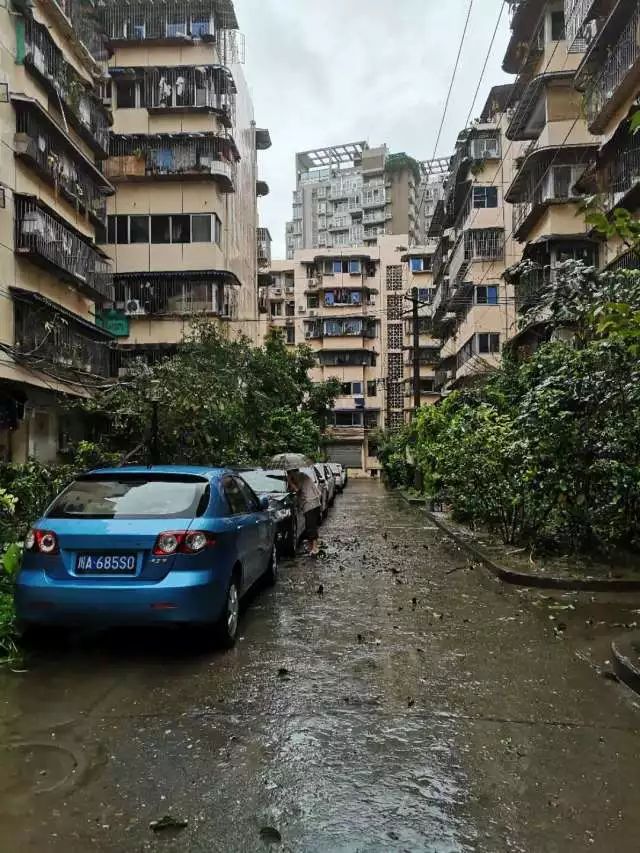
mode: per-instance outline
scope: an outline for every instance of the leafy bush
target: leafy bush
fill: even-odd
[[[526,362],[506,354],[499,370],[487,377],[483,385],[455,392],[437,406],[422,408],[409,428],[383,438],[381,460],[389,480],[408,482],[404,461],[409,448],[422,475],[427,494],[443,496],[458,518],[499,531],[505,543],[552,544],[577,551],[640,546],[640,366],[638,362],[640,273],[597,275],[578,264],[568,264],[543,294],[538,307],[551,327],[571,328],[573,335],[542,345]],[[618,301],[627,293],[628,303]]]

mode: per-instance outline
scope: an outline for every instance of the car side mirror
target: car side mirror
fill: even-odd
[[[270,502],[268,497],[266,496],[262,496],[259,502],[261,511],[265,511],[269,510],[270,506]]]

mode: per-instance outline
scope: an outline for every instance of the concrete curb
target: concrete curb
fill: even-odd
[[[534,588],[564,590],[602,592],[640,592],[640,580],[617,580],[598,578],[573,578],[544,576],[510,570],[496,562],[483,551],[481,547],[471,542],[448,524],[438,514],[425,510],[427,517],[462,548],[484,564],[494,575],[504,582],[514,585]]]
[[[407,494],[402,490],[398,488],[392,490],[406,503],[411,506],[425,508],[426,502],[425,498],[417,497],[413,497]]]
[[[640,670],[637,665],[632,662],[630,655],[632,650],[631,645],[632,641],[627,639],[623,642],[619,641],[612,642],[611,648],[613,659],[613,670],[620,680],[637,693],[640,694]]]

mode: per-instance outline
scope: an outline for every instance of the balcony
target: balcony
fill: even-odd
[[[420,366],[434,366],[440,362],[440,347],[419,347],[419,362]],[[409,366],[413,365],[413,348],[409,348],[405,360],[405,366]]]
[[[110,265],[105,256],[77,232],[70,227],[52,211],[33,197],[15,194],[15,252],[70,282],[96,302],[113,300],[113,278]]]
[[[551,281],[555,279],[555,271],[549,266],[542,266],[534,265],[522,272],[516,281],[514,287],[515,305],[517,312],[523,312],[533,307],[539,301],[542,291],[548,287]]]
[[[566,37],[569,48],[580,52],[584,51],[588,35],[588,24],[601,15],[604,8],[611,0],[573,0],[565,0],[565,15]]]
[[[334,350],[328,349],[318,351],[318,360],[320,365],[326,367],[341,366],[376,367],[377,354],[370,350]]]
[[[234,192],[236,187],[237,162],[240,157],[233,138],[208,133],[192,134],[179,134],[129,135],[111,137],[110,156],[106,163],[105,173],[114,182],[128,182],[152,179],[168,181],[175,180],[210,180],[216,182],[222,192]]]
[[[597,150],[597,145],[569,148],[560,152],[556,148],[536,149],[525,160],[508,190],[505,197],[513,206],[513,229],[515,238],[520,241],[525,241],[530,230],[549,205],[562,203],[577,202],[579,195],[574,188],[584,170],[587,163]],[[561,162],[557,162],[559,153]]]
[[[272,239],[269,230],[263,227],[259,227],[257,230],[257,256],[258,266],[262,268],[267,268],[271,266],[271,253]]]
[[[386,206],[391,200],[390,194],[386,192],[380,191],[369,192],[365,190],[362,197],[362,208],[366,209]]]
[[[640,68],[640,42],[637,36],[640,26],[640,5],[623,1],[617,3],[590,46],[578,73],[578,86],[584,89],[587,120],[591,134],[605,133],[608,123],[627,99],[634,96],[638,87],[638,79]]]
[[[601,180],[601,187],[596,187],[604,193],[606,210],[611,210],[616,206],[629,203],[628,196],[640,187],[640,144],[634,141],[638,138],[630,134],[627,123],[623,123],[621,131],[600,153],[599,176]],[[630,209],[635,209],[635,202],[631,202]]]
[[[70,139],[38,102],[23,96],[15,95],[12,100],[16,113],[16,133],[14,139],[15,157],[25,163],[45,182],[52,187],[80,212],[89,216],[94,223],[104,225],[106,221],[106,196],[113,193],[114,189],[92,162]]]
[[[69,48],[76,53],[81,62],[90,67],[95,75],[99,76],[102,72],[101,65],[108,57],[105,35],[97,14],[97,3],[93,0],[41,0],[42,4],[53,18],[67,39]],[[32,9],[30,0],[14,0],[14,6],[22,10]]]
[[[116,99],[120,101],[120,91],[126,90],[127,95],[139,108],[146,108],[150,115],[172,114],[177,115],[198,113],[215,114],[224,127],[231,128],[235,121],[236,87],[232,74],[225,65],[201,65],[196,66],[146,67],[119,67],[109,68],[116,92]]]
[[[305,321],[305,339],[318,339],[336,337],[350,337],[373,338],[377,337],[377,320],[361,317],[333,318],[325,318],[312,321]]]
[[[102,24],[112,47],[125,46],[185,46],[202,42],[216,43],[224,49],[226,30],[235,31],[238,25],[232,5],[214,0],[202,0],[194,2],[187,0],[170,0],[161,4],[155,4],[147,0],[133,4],[126,4],[118,0],[104,0],[101,11]]]
[[[159,317],[172,317],[179,318],[198,315],[229,316],[228,306],[230,302],[231,290],[237,286],[237,279],[231,274],[223,270],[156,273],[137,273],[119,274],[114,278],[115,300],[116,306],[129,318]]]
[[[37,366],[49,365],[67,377],[76,375],[80,382],[85,374],[105,378],[111,376],[111,357],[112,335],[35,292],[11,287],[14,304],[14,345],[16,353],[25,357],[37,353]]]
[[[51,37],[46,27],[29,17],[19,19],[18,36],[18,58],[22,49],[24,50],[23,61],[29,72],[47,91],[53,105],[58,106],[61,102],[65,109],[64,116],[97,157],[108,157],[110,116],[89,85],[64,58],[63,54]],[[19,44],[23,36],[23,45]]]

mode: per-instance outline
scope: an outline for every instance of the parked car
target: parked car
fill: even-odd
[[[256,469],[242,472],[241,476],[259,497],[267,496],[277,524],[277,542],[279,553],[289,556],[295,556],[299,541],[305,530],[305,517],[299,501],[296,496],[287,489],[287,472],[280,470],[270,470]]]
[[[341,463],[329,463],[329,467],[333,474],[337,491],[342,492],[346,486],[347,478],[347,470],[343,467]]]
[[[238,475],[228,469],[181,466],[130,467],[96,470],[78,478],[56,498],[26,537],[23,562],[17,578],[15,600],[17,615],[22,627],[91,625],[101,627],[158,623],[181,623],[207,627],[222,645],[231,646],[237,637],[240,598],[262,577],[274,584],[277,576],[276,525],[266,497],[260,499]]]
[[[328,464],[325,463],[321,466],[325,475],[329,494],[329,506],[333,506],[337,491],[335,481],[332,470]]]
[[[319,488],[321,492],[322,504],[322,518],[325,519],[328,513],[329,507],[329,488],[323,465],[317,462],[313,467],[317,478]]]
[[[313,481],[320,492],[321,498],[321,517],[323,521],[326,516],[328,511],[328,490],[323,478],[321,478],[315,464],[311,466],[300,469],[303,473],[308,475]]]

